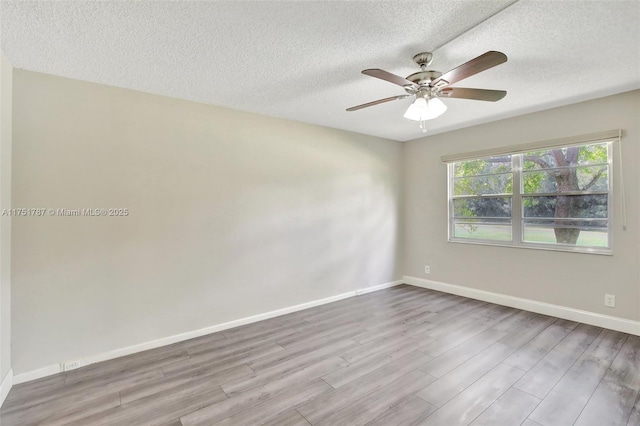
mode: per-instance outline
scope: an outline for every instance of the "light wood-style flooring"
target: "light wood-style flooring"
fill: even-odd
[[[434,291],[403,285],[302,311],[14,386],[0,413],[0,425],[162,425],[171,426],[214,425],[420,425],[457,426],[640,425],[640,337]]]

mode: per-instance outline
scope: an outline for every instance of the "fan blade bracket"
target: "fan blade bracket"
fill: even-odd
[[[411,95],[414,95],[417,91],[418,90],[415,85],[407,85],[409,84],[403,86],[403,87],[406,92]]]
[[[439,88],[444,87],[449,85],[450,83],[450,82],[444,79],[439,79],[430,87]]]
[[[449,97],[453,92],[453,88],[449,87],[444,87],[438,92],[439,96],[444,96]]]

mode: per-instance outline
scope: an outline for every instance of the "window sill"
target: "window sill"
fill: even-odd
[[[613,251],[609,248],[590,248],[566,246],[559,246],[540,244],[533,245],[527,244],[516,244],[505,242],[491,242],[478,240],[462,239],[449,239],[448,243],[455,243],[476,245],[489,246],[514,248],[523,249],[539,250],[571,253],[597,255],[613,256]]]

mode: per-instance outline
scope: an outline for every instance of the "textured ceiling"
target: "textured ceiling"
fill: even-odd
[[[426,50],[436,51],[431,68],[444,72],[487,51],[496,49],[508,55],[508,62],[463,81],[455,86],[508,90],[507,97],[497,103],[444,99],[449,108],[444,115],[427,123],[431,134],[633,89],[640,87],[640,2],[634,1],[451,1],[339,1],[129,2],[45,2],[1,1],[0,16],[2,48],[11,63],[20,68],[212,104],[398,140],[408,140],[423,136],[416,124],[401,117],[411,100],[407,99],[348,113],[344,108],[404,92],[390,83],[359,74],[364,68],[380,68],[405,76],[419,69],[410,61],[413,54]]]

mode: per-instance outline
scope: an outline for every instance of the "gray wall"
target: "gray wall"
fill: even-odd
[[[400,269],[401,143],[336,130],[20,70],[14,70],[14,101],[13,204],[21,207],[82,208],[129,208],[128,217],[49,217],[13,218],[13,338],[14,372],[18,374],[52,364],[117,349],[402,278]]]
[[[12,131],[12,86],[13,68],[1,51],[0,53],[0,211],[11,208],[11,163]],[[0,382],[4,379],[11,368],[11,276],[10,272],[11,260],[11,216],[0,216]]]
[[[469,287],[640,321],[640,212],[639,208],[640,190],[640,90],[621,94],[436,135],[406,143],[404,151],[405,209],[405,243],[403,271],[405,275]],[[608,256],[452,243],[447,243],[447,172],[439,157],[444,155],[601,131],[622,128],[626,135],[622,141],[625,189],[629,223],[626,232],[621,227],[621,201],[620,168],[616,145],[614,152],[613,256]],[[603,303],[605,293],[616,294],[617,308],[606,308]],[[424,265],[431,265],[431,275],[424,275]]]

